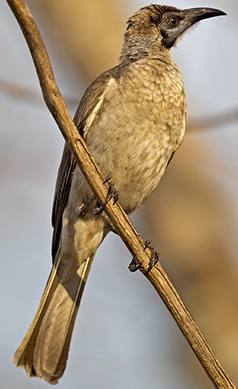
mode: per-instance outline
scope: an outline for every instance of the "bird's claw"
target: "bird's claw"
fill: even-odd
[[[148,269],[143,273],[146,275],[147,275],[153,267],[159,260],[159,255],[154,248],[150,246],[150,241],[145,241],[145,245],[144,249],[145,251],[148,247],[149,248],[151,252],[151,256],[149,265]],[[138,258],[133,258],[131,262],[128,267],[131,272],[134,272],[141,268],[141,263],[136,259]]]
[[[131,272],[135,272],[135,271],[139,270],[140,266],[141,268],[141,264],[140,261],[139,263],[137,259],[133,258],[132,259],[132,260],[128,267],[128,268]]]
[[[78,212],[78,216],[84,216],[85,212],[87,211],[90,204],[95,200],[96,200],[96,196],[94,195],[84,203],[80,208]]]
[[[147,240],[146,242],[145,240],[145,246],[144,250],[146,250],[148,248],[150,249],[151,255],[148,269],[146,271],[144,274],[147,275],[150,271],[156,264],[159,260],[159,255],[156,250],[156,249],[151,246],[150,245],[151,242]]]
[[[113,184],[108,181],[110,181],[110,178],[108,176],[103,183],[104,184],[108,182],[109,182],[109,189],[108,190],[106,197],[105,203],[102,205],[101,205],[97,202],[93,210],[93,214],[96,215],[98,215],[103,212],[108,202],[113,198],[113,205],[118,201],[119,197],[119,192],[115,189]]]

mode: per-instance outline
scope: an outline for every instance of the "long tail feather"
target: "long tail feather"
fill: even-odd
[[[51,384],[56,384],[58,380],[63,374],[66,366],[71,338],[78,309],[84,288],[93,259],[94,255],[91,255],[80,267],[71,279],[67,282],[63,284],[59,283],[57,275],[57,270],[58,264],[53,267],[41,300],[40,304],[33,321],[22,342],[14,355],[14,365],[25,369],[28,376],[37,376],[44,379]]]

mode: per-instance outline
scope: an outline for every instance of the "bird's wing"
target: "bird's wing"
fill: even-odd
[[[72,175],[76,166],[76,162],[67,143],[65,143],[56,183],[55,191],[52,214],[52,224],[54,229],[52,243],[52,257],[54,258],[58,249],[62,225],[62,217],[68,198],[72,179]],[[109,87],[111,81],[118,77],[118,72],[120,72],[120,66],[119,66],[101,74],[86,90],[80,102],[74,118],[74,122],[81,136],[85,139],[85,132],[86,126],[88,131],[96,115],[99,110],[105,94]]]
[[[54,229],[53,233],[52,244],[52,256],[54,260],[56,253],[58,249],[61,232],[62,224],[62,215],[67,202],[68,197],[71,184],[72,176],[73,172],[75,168],[76,164],[69,147],[67,143],[65,143],[60,165],[59,167],[55,190],[53,205],[52,214],[52,224]]]

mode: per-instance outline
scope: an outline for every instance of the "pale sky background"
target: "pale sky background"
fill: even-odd
[[[14,352],[32,321],[51,267],[51,211],[56,175],[63,145],[63,139],[44,103],[38,105],[8,95],[0,90],[0,260],[1,267],[0,280],[1,327],[0,336],[0,386],[5,389],[21,388],[42,389],[50,386],[40,379],[27,379],[25,372],[15,368],[12,361]],[[139,273],[131,274],[127,269],[131,256],[118,237],[110,234],[98,251],[85,291],[74,331],[67,368],[63,377],[58,385],[59,389],[70,388],[91,389],[95,388],[132,389],[212,388],[212,384],[204,377],[206,385],[199,386],[194,378],[187,370],[184,362],[177,350],[176,344],[185,342],[170,315],[147,281]],[[238,59],[237,50],[238,28],[238,7],[234,1],[210,0],[203,1],[183,0],[174,0],[172,5],[182,8],[205,6],[219,8],[228,13],[228,17],[216,18],[203,22],[183,39],[172,53],[182,72],[185,84],[188,103],[188,114],[192,111],[194,117],[201,117],[238,107]],[[33,64],[24,39],[15,19],[5,1],[0,1],[0,78],[40,91]],[[222,188],[229,193],[230,201],[226,210],[231,214],[231,229],[230,234],[233,244],[234,261],[237,247],[237,222],[232,216],[237,208],[238,180],[237,123],[228,125],[218,131],[212,131],[187,136],[203,137],[214,146],[214,155],[220,157],[221,172],[218,165],[217,174],[213,179],[222,182]],[[46,42],[58,84],[63,95],[80,98],[86,86],[73,67],[52,44],[50,40]],[[125,2],[128,6],[128,17],[142,6],[147,5],[145,1],[132,0]],[[142,235],[147,238],[141,222],[140,211],[132,218]]]

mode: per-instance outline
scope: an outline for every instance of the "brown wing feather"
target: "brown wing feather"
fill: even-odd
[[[57,179],[56,183],[54,199],[52,213],[52,225],[54,229],[53,233],[52,244],[52,255],[53,259],[54,259],[58,249],[61,232],[62,224],[62,215],[67,202],[71,184],[71,178],[74,170],[76,166],[76,163],[74,159],[67,143],[65,143],[60,165],[59,167]]]
[[[67,143],[66,142],[63,152],[61,162],[59,167],[55,190],[52,214],[52,224],[54,228],[52,243],[52,256],[54,261],[59,245],[62,225],[62,215],[67,202],[70,190],[72,178],[72,175],[76,166],[75,160]],[[96,106],[106,87],[111,78],[118,78],[120,74],[120,65],[100,75],[86,90],[79,104],[79,106],[75,114],[74,121],[78,129],[81,136],[84,137],[84,128],[85,122]]]

